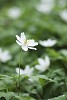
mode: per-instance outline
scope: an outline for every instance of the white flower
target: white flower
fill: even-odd
[[[2,51],[2,48],[0,48],[0,61],[4,63],[6,62],[12,58],[8,50]]]
[[[38,5],[37,5],[36,9],[41,12],[46,13],[50,13],[54,6],[54,0],[42,0],[40,4]]]
[[[32,39],[28,40],[27,41],[25,34],[23,33],[25,32],[21,33],[20,38],[17,34],[16,36],[17,40],[16,39],[17,44],[21,46],[21,47],[24,51],[28,51],[28,49],[32,49],[35,50],[37,49],[33,47],[38,45],[39,44]]]
[[[41,72],[43,72],[47,70],[49,68],[50,64],[50,60],[48,56],[45,56],[45,59],[39,58],[38,61],[39,65],[35,65],[35,68]]]
[[[29,65],[26,65],[25,69],[23,70],[24,69],[20,69],[20,75],[24,75],[31,76],[34,70],[34,68],[30,68]],[[16,68],[16,71],[18,75],[19,73],[19,68]]]
[[[19,8],[17,7],[12,7],[14,8],[10,8],[7,13],[9,17],[13,18],[14,19],[18,18],[21,14],[21,12]]]
[[[61,11],[59,15],[60,15],[61,19],[65,21],[66,23],[67,21],[67,9],[66,9],[62,11]]]
[[[42,41],[40,39],[39,44],[45,47],[50,47],[54,46],[57,42],[57,40],[53,40],[50,39]]]

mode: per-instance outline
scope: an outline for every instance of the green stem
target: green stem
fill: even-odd
[[[6,90],[8,94],[8,87]]]
[[[18,85],[18,97],[20,93],[20,70],[21,58],[21,53],[20,51],[19,63],[19,74]]]

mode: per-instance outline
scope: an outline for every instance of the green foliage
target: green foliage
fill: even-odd
[[[40,4],[40,0],[0,0],[0,48],[3,48],[3,50],[9,50],[11,55],[12,55],[12,59],[11,60],[4,63],[0,61],[0,100],[67,100],[67,22],[63,20],[62,19],[59,14],[62,10],[67,9],[67,0],[54,0],[55,2],[55,4],[53,10],[48,14],[40,12],[35,8]],[[19,35],[20,35],[21,32],[25,32],[25,35],[29,38],[35,39],[37,41],[42,40],[46,40],[50,38],[52,39],[56,39],[57,40],[57,44],[55,46],[48,48],[50,47],[43,47],[39,44],[37,47],[37,51],[34,51],[30,50],[27,52],[26,52],[22,50],[21,57],[21,61],[20,66],[23,70],[24,69],[26,65],[30,65],[30,67],[33,67],[38,64],[37,58],[38,60],[39,56],[40,58],[44,58],[46,54],[47,55],[49,56],[51,64],[50,63],[49,69],[42,73],[38,72],[35,68],[35,70],[32,76],[30,76],[31,82],[29,80],[29,76],[24,75],[20,75],[20,87],[18,87],[18,83],[19,77],[17,74],[15,69],[19,66],[20,53],[21,49],[16,43],[15,41],[16,39],[16,34]],[[13,7],[17,7],[21,10],[21,14],[18,18],[14,19],[8,16],[8,10]],[[20,93],[19,97],[18,95],[18,90]],[[62,2],[64,3],[59,3]]]
[[[21,99],[26,100],[35,100],[35,99],[28,96],[16,96],[18,95],[12,92],[4,93],[5,92],[0,92],[0,96],[1,100],[23,100]]]
[[[47,99],[50,100],[67,100],[67,94],[63,94],[65,95],[62,95],[58,97],[56,97],[52,99]]]

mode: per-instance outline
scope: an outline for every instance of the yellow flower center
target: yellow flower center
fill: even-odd
[[[28,40],[26,40],[26,44],[29,44],[31,42]]]

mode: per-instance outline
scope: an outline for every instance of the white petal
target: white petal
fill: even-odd
[[[40,39],[39,43],[40,45],[46,47],[45,45],[45,41],[41,41]]]
[[[17,40],[20,42],[21,42],[21,38],[17,35],[16,36]]]
[[[26,41],[26,37],[24,33],[25,32],[21,33],[21,37],[22,41]]]
[[[32,72],[33,74],[34,68],[30,68],[29,64],[28,66],[27,64],[24,70],[24,73],[29,76],[31,76]]]
[[[29,71],[30,69],[29,65],[26,65],[25,67],[25,71]]]
[[[24,44],[21,48],[25,51],[28,51],[28,47],[25,45]]]
[[[18,18],[21,14],[21,12],[19,8],[17,7],[13,7],[9,9],[7,13],[9,17],[12,17],[10,18],[14,19]]]
[[[12,58],[10,55],[6,55],[2,54],[1,61],[5,63],[6,62]]]
[[[41,72],[44,72],[44,66],[36,65],[35,64],[35,68]]]
[[[45,59],[40,58],[38,59],[39,65],[36,65],[35,68],[40,71],[43,72],[47,70],[49,68],[50,64],[50,60],[48,56],[46,54]]]
[[[47,42],[48,46],[52,46],[56,44],[57,42],[57,40],[53,40],[49,39],[45,42]]]
[[[27,45],[30,46],[37,46],[39,44],[36,42],[32,39],[33,40],[27,40]]]
[[[39,44],[45,47],[51,47],[57,43],[57,42],[58,41],[49,39],[47,40],[41,41],[40,39]]]
[[[29,49],[38,50],[36,48],[32,47],[28,47]]]
[[[16,43],[21,46],[22,44],[18,41],[16,39]]]
[[[24,70],[22,69],[20,69],[20,75],[24,74]],[[19,68],[16,68],[16,71],[18,75],[19,73]]]
[[[31,66],[27,65],[26,64],[25,71],[31,73],[29,72],[33,72],[34,68],[30,68],[30,67]]]
[[[45,66],[45,64],[44,59],[40,58],[38,58],[38,61],[41,66]]]
[[[11,55],[10,55],[8,50],[4,50],[6,51],[1,51],[0,54],[0,61],[4,62],[4,63],[11,59],[12,58]]]
[[[54,6],[54,0],[41,0],[41,3],[36,6],[36,9],[41,12],[44,13],[49,14],[53,8]]]
[[[66,9],[61,12],[60,12],[59,16],[60,14],[61,19],[67,22],[67,9]]]
[[[50,65],[50,60],[48,56],[46,54],[45,59],[45,66],[49,67]]]
[[[48,69],[47,66],[35,65],[35,68],[41,72],[43,72],[47,70]]]

